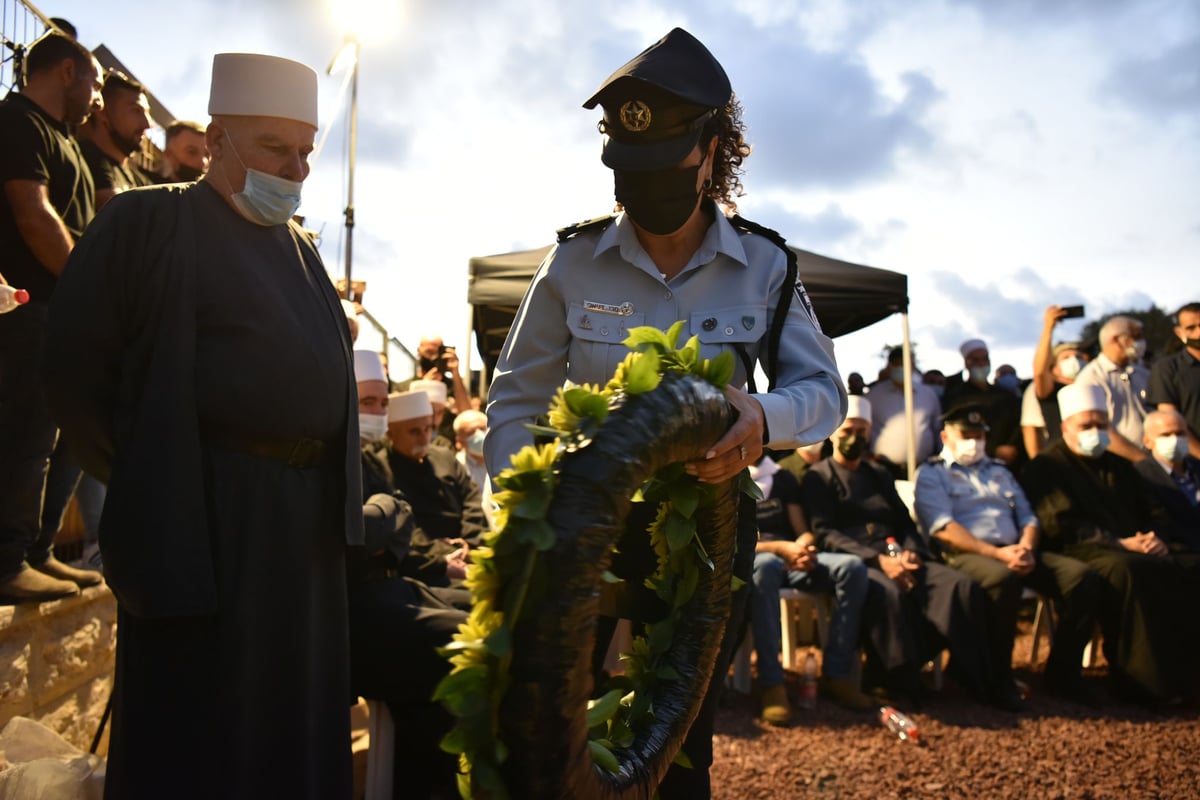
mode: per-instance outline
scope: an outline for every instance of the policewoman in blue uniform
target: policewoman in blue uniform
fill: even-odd
[[[744,139],[740,108],[724,69],[699,40],[678,27],[613,73],[583,107],[602,106],[603,162],[613,173],[617,214],[564,228],[530,284],[499,359],[489,398],[485,456],[490,476],[508,467],[510,456],[533,440],[525,425],[544,412],[550,398],[564,382],[605,384],[628,351],[622,343],[630,329],[647,324],[664,330],[680,319],[686,323],[681,339],[698,336],[705,359],[733,351],[738,369],[725,392],[738,420],[688,471],[702,481],[724,482],[755,463],[766,447],[785,449],[824,440],[842,423],[847,397],[837,372],[831,340],[823,334],[781,236],[735,215],[735,197],[741,194],[741,165],[751,150]],[[661,797],[709,797],[708,769],[712,759],[711,736],[717,693],[742,619],[748,587],[736,594],[709,694],[683,748],[695,768],[673,767],[660,789]],[[647,521],[634,514],[612,570],[637,586],[653,561],[644,531]],[[736,573],[749,583],[756,534],[753,501],[740,517]],[[634,619],[655,619],[657,599],[649,592],[633,598]],[[771,382],[766,392],[755,391],[752,374],[755,361],[762,364]]]

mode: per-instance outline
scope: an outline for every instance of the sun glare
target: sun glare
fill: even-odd
[[[364,43],[373,43],[387,40],[399,27],[402,17],[401,0],[329,0],[334,20],[344,33],[355,38]]]

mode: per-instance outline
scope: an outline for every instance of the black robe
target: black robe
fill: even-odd
[[[344,546],[363,541],[355,391],[348,333],[335,294],[313,245],[295,225],[260,227],[241,218],[207,183],[129,191],[114,197],[79,241],[59,283],[51,311],[49,391],[63,430],[86,470],[111,482],[100,530],[105,571],[119,603],[118,648],[106,797],[348,798],[350,794],[348,646]],[[278,443],[304,438],[325,441],[328,456],[320,466],[304,469],[228,447],[229,436]],[[201,431],[224,431],[225,446],[210,444]]]
[[[1195,678],[1200,672],[1197,649],[1200,591],[1194,560],[1182,563],[1179,556],[1161,557],[1128,551],[1117,541],[1140,532],[1154,531],[1169,540],[1172,523],[1163,508],[1145,488],[1131,463],[1107,451],[1096,458],[1080,458],[1060,439],[1027,465],[1020,479],[1042,527],[1041,547],[1085,562],[1104,578],[1106,588],[1098,615],[1104,637],[1104,647],[1118,691],[1134,700],[1162,701],[1194,688]]]
[[[412,509],[402,494],[392,488],[384,446],[366,443],[362,449],[364,512],[366,520],[366,544],[353,553],[349,573],[351,676],[353,694],[387,702],[396,724],[393,759],[395,797],[425,797],[453,785],[457,760],[440,750],[439,743],[454,723],[447,710],[430,699],[437,684],[449,671],[449,662],[437,650],[448,645],[460,625],[466,621],[471,595],[466,589],[435,588],[401,574],[399,566],[409,560],[409,548],[414,535],[421,535],[415,524]]]
[[[457,459],[453,450],[437,446],[431,446],[424,460],[418,462],[392,451],[388,457],[396,488],[404,493],[412,505],[420,528],[433,538],[460,538],[469,542],[472,547],[478,546],[481,537],[488,527],[482,508],[480,490],[474,483],[466,469]]]

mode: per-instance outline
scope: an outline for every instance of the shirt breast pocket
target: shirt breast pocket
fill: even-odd
[[[568,309],[567,326],[572,336],[568,354],[567,378],[576,383],[604,384],[611,378],[616,368],[631,351],[623,344],[631,329],[644,325],[644,313],[612,314],[586,309],[582,304],[572,303]]]
[[[766,335],[769,322],[765,305],[743,305],[694,312],[689,316],[690,334],[698,337],[701,345],[701,357],[711,359],[725,350],[743,348],[752,361],[758,357],[757,344]],[[736,375],[744,380],[742,360],[737,360]]]

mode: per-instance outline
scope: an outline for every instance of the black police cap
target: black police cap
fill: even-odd
[[[952,408],[943,415],[942,420],[944,424],[966,430],[980,430],[987,431],[988,427],[986,423],[985,406],[978,404],[969,403]]]
[[[588,110],[599,104],[605,109],[601,129],[607,136],[602,156],[603,163],[613,169],[642,171],[666,168],[681,162],[698,142],[705,122],[731,101],[732,89],[725,71],[704,45],[687,31],[675,28],[607,78],[593,96],[583,104]]]

